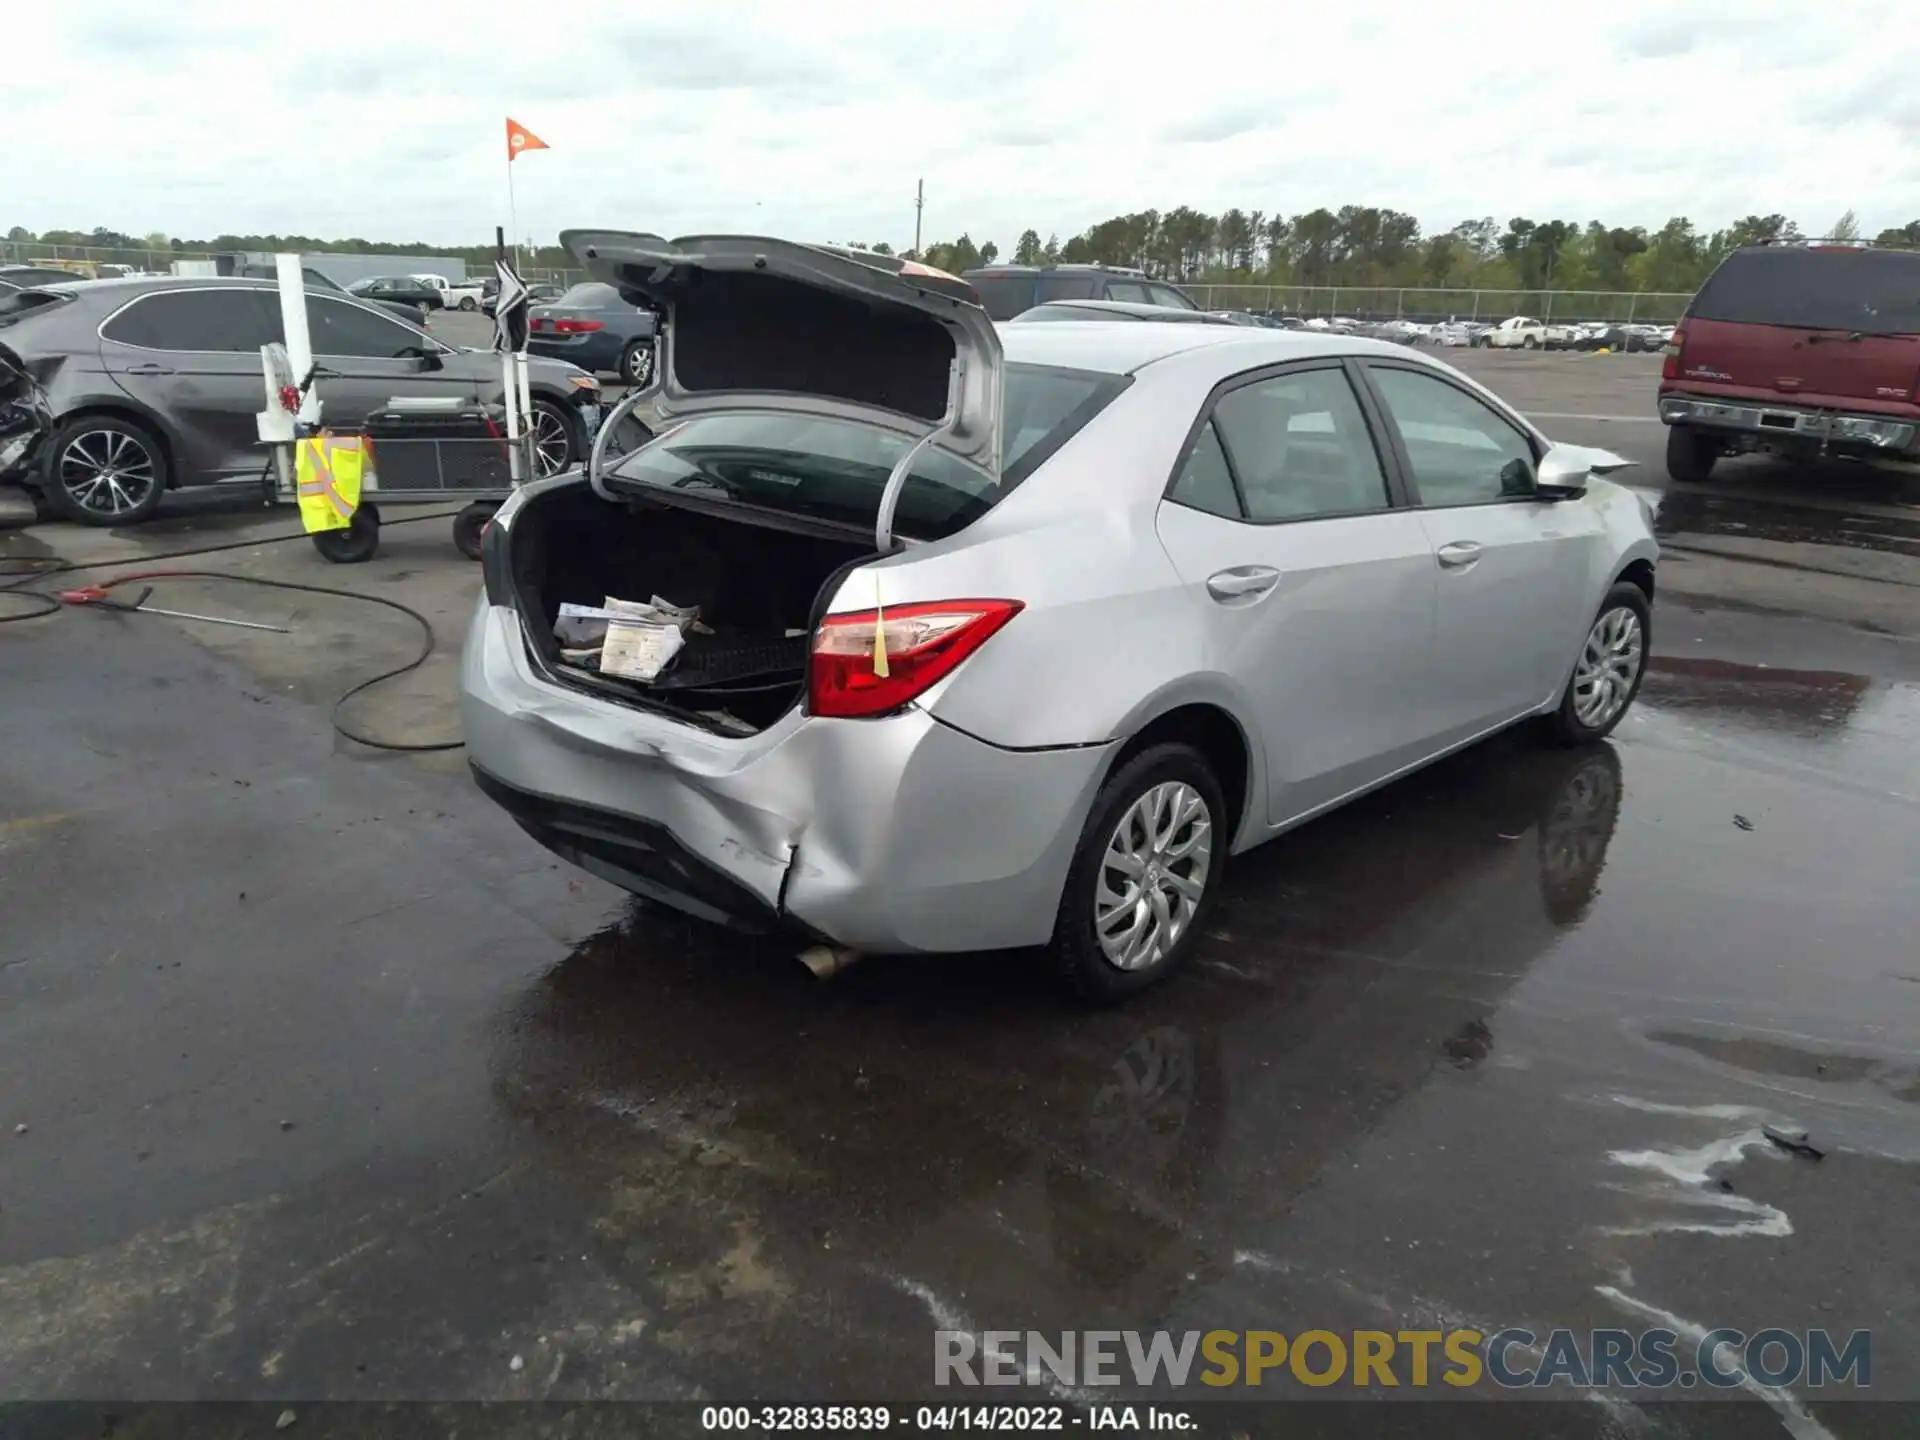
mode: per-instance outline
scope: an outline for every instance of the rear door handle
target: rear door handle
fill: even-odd
[[[1209,594],[1217,601],[1227,604],[1256,600],[1271,592],[1278,583],[1280,572],[1272,567],[1260,566],[1240,566],[1220,571],[1209,577],[1206,583]]]
[[[1443,568],[1456,569],[1465,569],[1477,562],[1481,552],[1481,546],[1474,542],[1461,541],[1447,543],[1437,549],[1436,557]]]
[[[127,367],[124,373],[139,376],[149,376],[170,375],[175,373],[173,369],[153,362],[147,362]]]

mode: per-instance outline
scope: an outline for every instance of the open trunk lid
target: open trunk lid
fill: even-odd
[[[992,322],[967,283],[937,270],[892,257],[755,236],[699,236],[670,240],[644,233],[570,229],[560,239],[590,275],[665,318],[655,369],[654,412],[665,423],[726,411],[780,412],[852,421],[891,430],[953,455],[997,482],[1001,450],[1002,350]]]
[[[1760,247],[1731,254],[1702,287],[1683,325],[1684,343],[1677,380],[1802,404],[1871,410],[1898,410],[1913,407],[1920,375],[1920,253],[1833,247]]]

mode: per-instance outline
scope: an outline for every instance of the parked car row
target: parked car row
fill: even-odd
[[[259,278],[159,278],[54,282],[0,292],[0,483],[24,484],[51,511],[82,524],[123,526],[149,517],[171,487],[260,483],[267,459],[258,443],[254,419],[262,404],[261,347],[283,339],[276,284]],[[492,351],[454,348],[373,299],[310,282],[306,304],[327,423],[352,429],[394,398],[452,398],[475,405],[501,399],[501,366]],[[562,360],[538,357],[529,364],[537,470],[546,476],[578,463],[599,422],[600,385],[590,374]]]

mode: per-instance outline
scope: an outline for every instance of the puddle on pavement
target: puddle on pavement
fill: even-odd
[[[1867,1087],[1895,1100],[1920,1105],[1920,1064],[1865,1055],[1822,1051],[1790,1045],[1778,1039],[1732,1034],[1708,1034],[1656,1029],[1645,1036],[1652,1043],[1686,1050],[1714,1063],[1758,1075],[1826,1085]]]
[[[1191,973],[1119,1010],[1087,1013],[1058,1000],[1030,954],[866,961],[824,987],[795,962],[790,945],[738,938],[639,905],[523,993],[502,1022],[491,1058],[496,1103],[539,1147],[539,1164],[582,1194],[602,1261],[656,1300],[660,1342],[685,1354],[855,1313],[849,1294],[885,1293],[914,1367],[924,1366],[924,1326],[939,1309],[1058,1328],[1168,1313],[1187,1292],[1230,1275],[1242,1226],[1285,1210],[1341,1152],[1435,1076],[1498,1063],[1483,1017],[1593,906],[1622,801],[1622,767],[1613,749],[1548,753],[1519,741],[1481,747],[1250,854],[1233,872]]]
[[[1740,721],[1748,726],[1815,740],[1846,729],[1875,687],[1870,677],[1838,672],[1798,670],[1744,664],[1718,659],[1657,655],[1649,660],[1640,698],[1649,705],[1664,710],[1690,712],[1709,718]]]
[[[1733,496],[1700,493],[1675,486],[1663,492],[1655,527],[1657,536],[1714,535],[1792,543],[1813,543],[1920,557],[1920,513],[1910,517],[1794,505],[1791,499],[1767,495]]]

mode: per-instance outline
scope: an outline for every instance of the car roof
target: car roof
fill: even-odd
[[[1151,320],[1174,316],[1184,317],[1171,323],[1210,323],[1210,320],[1194,318],[1200,316],[1213,316],[1214,312],[1189,310],[1183,307],[1163,306],[1142,302],[1088,299],[1058,299],[1031,308],[1035,310],[1083,310],[1133,315],[1145,320]]]
[[[997,327],[1006,362],[1129,375],[1157,361],[1207,348],[1222,348],[1222,361],[1230,360],[1234,369],[1326,356],[1368,354],[1406,357],[1405,347],[1343,335],[1218,324],[1154,323],[1119,325],[1095,320],[1080,324],[1065,321],[1047,324],[1004,324]],[[1223,347],[1235,351],[1228,357]]]

